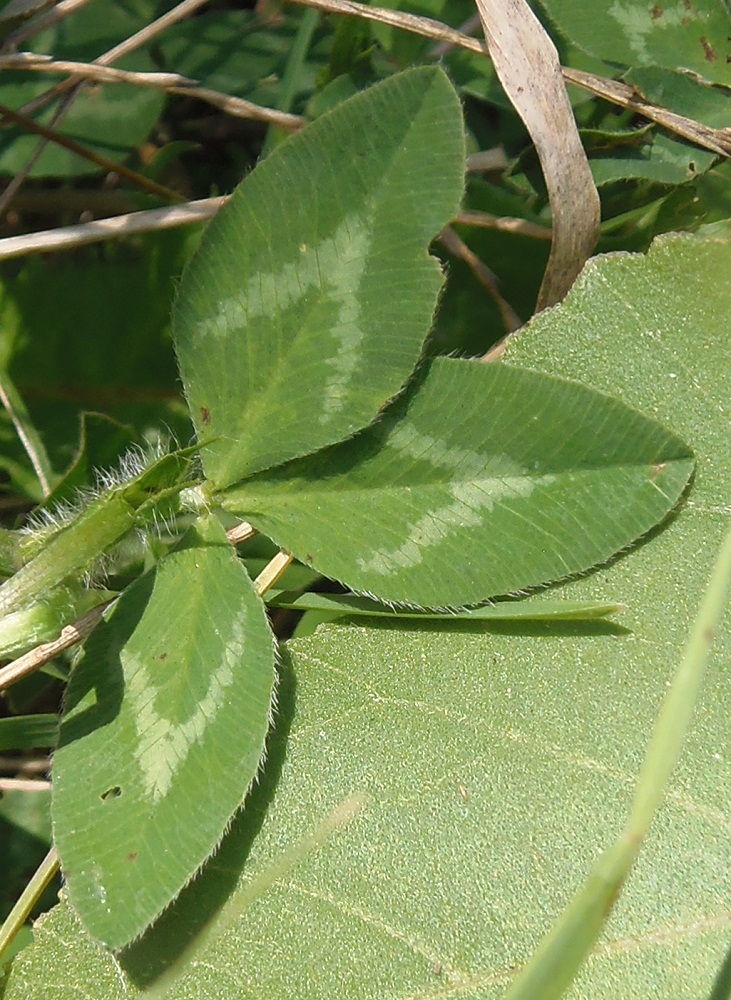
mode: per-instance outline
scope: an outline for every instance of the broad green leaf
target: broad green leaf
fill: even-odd
[[[568,382],[498,364],[436,358],[378,424],[355,439],[248,480],[221,495],[222,506],[245,518],[302,561],[357,590],[383,599],[429,607],[466,605],[578,572],[606,559],[652,527],[674,506],[693,468],[689,449],[665,428],[611,398]]]
[[[428,243],[457,212],[463,185],[464,155],[461,115],[457,96],[441,69],[421,68],[398,75],[345,102],[285,142],[249,175],[207,229],[200,249],[185,272],[174,316],[174,331],[184,384],[199,440],[212,442],[202,455],[206,476],[220,488],[251,474],[343,439],[369,424],[410,375],[429,329],[441,282],[440,266],[427,252]]]
[[[92,935],[117,949],[142,933],[180,891],[214,849],[255,776],[263,751],[274,681],[272,640],[264,609],[218,522],[209,516],[193,525],[178,547],[124,593],[86,644],[84,655],[71,676],[53,771],[54,834],[71,900]]]
[[[562,35],[590,54],[606,61],[632,67],[653,65],[673,69],[689,70],[714,83],[731,84],[731,66],[728,62],[729,11],[725,0],[678,0],[654,4],[640,0],[597,0],[589,6],[579,0],[542,0],[541,5]]]
[[[624,606],[620,604],[590,602],[550,601],[503,601],[478,608],[458,610],[451,612],[432,612],[385,605],[372,599],[353,594],[335,595],[309,592],[299,595],[292,592],[281,592],[270,598],[270,591],[266,600],[270,606],[302,611],[312,610],[330,612],[334,616],[356,616],[416,619],[441,621],[445,623],[467,621],[562,620],[588,620],[606,617],[622,610]]]
[[[729,519],[729,330],[731,326],[731,245],[670,238],[657,243],[647,257],[618,255],[594,261],[563,304],[534,322],[510,346],[511,361],[593,382],[676,427],[695,446],[700,467],[687,503],[677,517],[643,545],[590,575],[548,592],[545,599],[625,600],[630,636],[608,623],[493,623],[480,635],[469,624],[436,631],[430,626],[329,627],[292,649],[293,673],[285,671],[269,759],[248,809],[237,818],[217,857],[149,935],[118,961],[90,940],[65,904],[37,924],[36,943],[15,961],[4,1000],[47,1000],[50,981],[59,1000],[131,1000],[241,881],[243,887],[347,793],[363,789],[372,796],[362,817],[248,911],[170,994],[170,1000],[277,997],[313,1000],[345,994],[358,1000],[405,995],[426,999],[436,992],[497,1000],[623,824],[650,731]],[[570,996],[571,1000],[661,997],[721,998],[728,939],[731,756],[728,752],[730,632],[728,621],[719,632],[690,740],[664,807],[603,937]]]

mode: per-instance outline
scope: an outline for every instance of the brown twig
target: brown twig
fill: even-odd
[[[440,243],[452,254],[466,263],[477,279],[481,283],[498,307],[506,330],[510,333],[522,326],[522,321],[500,292],[498,286],[498,279],[487,265],[470,249],[451,227],[447,226],[443,229],[438,238]]]
[[[105,170],[115,172],[151,193],[175,202],[185,202],[185,197],[122,165],[114,162],[84,147],[75,141],[50,128],[46,127],[0,103],[0,116],[49,141],[62,147]],[[0,205],[0,213],[4,209],[5,205]]]
[[[632,87],[589,73],[562,67],[563,76],[566,81],[608,101],[633,110],[637,113],[670,131],[718,154],[731,156],[731,136],[728,129],[714,129],[669,111],[641,97]],[[367,5],[350,0],[290,0],[292,2],[311,7],[330,13],[357,16],[382,23],[442,42],[446,42],[484,56],[488,55],[484,41],[475,39],[432,19]]]
[[[228,200],[228,196],[191,201],[184,205],[141,211],[82,224],[0,239],[0,260],[17,257],[36,252],[51,252],[65,250],[97,242],[115,236],[126,236],[172,228],[206,221],[214,215],[220,206]]]
[[[199,7],[204,5],[209,0],[184,0],[178,6],[94,60],[97,65],[109,65],[151,39]],[[28,115],[61,93],[65,95],[53,118],[50,128],[55,129],[61,122],[73,103],[84,80],[71,77],[24,106],[20,113]],[[50,139],[44,135],[24,166],[15,176],[0,198],[0,216],[6,211],[12,199],[22,185]],[[117,173],[124,173],[117,165]],[[185,200],[177,196],[172,200]]]
[[[144,72],[120,70],[109,66],[52,59],[53,57],[27,52],[0,57],[0,69],[19,70],[47,73],[65,73],[76,78],[106,83],[125,83],[201,100],[234,117],[271,123],[288,130],[296,130],[304,125],[305,119],[301,116],[282,112],[255,104],[244,99],[199,86],[198,82],[173,72]]]
[[[50,642],[42,644],[0,669],[0,691],[34,672],[49,662],[61,652],[82,641],[91,633],[101,619],[103,612],[110,602],[106,602],[92,609],[75,622],[65,627],[58,638]]]
[[[488,228],[526,236],[537,239],[550,241],[552,237],[552,229],[520,218],[496,216],[485,212],[473,210],[464,210],[454,219],[454,223],[475,227]]]

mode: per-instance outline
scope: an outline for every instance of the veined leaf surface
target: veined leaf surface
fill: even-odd
[[[273,643],[263,606],[217,520],[206,516],[189,529],[180,546],[125,592],[87,643],[83,658],[72,673],[53,770],[54,834],[71,901],[93,936],[118,949],[140,934],[175,897],[217,845],[253,779],[262,757],[274,682]]]
[[[659,424],[617,400],[574,383],[502,365],[441,358],[433,361],[381,421],[355,439],[246,481],[221,495],[221,502],[320,572],[379,598],[430,607],[464,605],[567,576],[606,559],[655,525],[675,504],[692,471],[692,455],[685,444]]]
[[[423,67],[394,77],[347,101],[288,140],[252,171],[208,228],[201,247],[184,276],[174,318],[174,332],[183,379],[199,439],[213,441],[202,454],[206,476],[218,487],[346,438],[369,424],[410,375],[429,329],[442,280],[439,264],[427,254],[428,243],[457,212],[463,187],[464,143],[459,98],[441,69]]]
[[[363,816],[256,903],[170,990],[170,1000],[219,1000],[223,996],[328,1000],[345,989],[352,1000],[382,1000],[388,994],[426,999],[447,995],[498,1000],[623,822],[652,725],[730,516],[731,466],[728,462],[731,304],[731,244],[672,237],[657,242],[647,256],[619,254],[595,259],[562,305],[543,314],[512,342],[508,355],[513,362],[585,380],[672,425],[695,446],[699,467],[688,503],[664,530],[607,567],[546,593],[546,599],[624,600],[630,635],[620,635],[610,623],[493,625],[479,636],[472,626],[436,631],[430,626],[328,627],[291,648],[298,695],[292,709],[283,683],[278,728],[261,783],[212,863],[145,939],[118,961],[85,935],[65,902],[36,925],[35,942],[14,960],[3,1000],[48,1000],[50,982],[54,1000],[133,1000],[146,982],[238,885],[243,890],[343,796],[359,789],[372,794]],[[728,752],[730,633],[728,617],[719,632],[693,731],[664,807],[602,939],[569,995],[572,1000],[665,997],[721,998],[727,980],[731,756]]]

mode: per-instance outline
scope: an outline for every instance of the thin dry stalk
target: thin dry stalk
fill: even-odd
[[[498,279],[490,269],[464,242],[451,227],[447,226],[438,236],[439,241],[448,251],[468,265],[477,279],[484,287],[499,309],[506,330],[509,334],[522,326],[522,320],[504,298],[498,288]]]
[[[48,793],[51,789],[51,782],[47,780],[43,779],[0,778],[0,793],[13,791],[32,792],[43,791]]]
[[[94,62],[101,65],[108,65],[137,48],[208,1],[209,0],[183,0],[183,2],[163,16],[97,58]],[[29,114],[60,94],[67,94],[56,112],[50,127],[54,130],[62,121],[75,99],[83,82],[76,77],[70,78],[20,109],[23,114]],[[40,141],[24,166],[16,175],[8,186],[0,199],[0,215],[6,211],[10,203],[47,145],[49,138],[44,136]],[[117,166],[117,173],[122,173]]]
[[[240,98],[199,86],[196,81],[173,72],[142,72],[121,70],[107,66],[63,60],[55,60],[51,57],[24,52],[0,58],[0,69],[19,70],[47,73],[64,73],[77,78],[105,83],[125,83],[198,99],[206,102],[232,116],[271,123],[288,130],[296,130],[305,123],[301,116],[286,113],[261,106]]]
[[[731,155],[731,137],[728,129],[713,129],[680,115],[670,112],[656,104],[639,97],[634,89],[596,75],[562,67],[562,72],[566,81],[622,107],[630,107],[639,114],[672,132],[718,154]],[[353,0],[290,0],[297,3],[330,13],[356,16],[386,24],[441,42],[446,42],[481,55],[488,55],[486,44],[432,19],[357,3]]]
[[[179,206],[141,211],[72,226],[0,239],[0,260],[27,255],[36,252],[53,252],[75,248],[117,236],[128,236],[203,222],[211,218],[227,200],[228,195],[191,202]]]
[[[20,125],[28,131],[43,137],[44,144],[50,141],[91,162],[104,170],[115,172],[151,193],[172,201],[185,201],[183,196],[122,165],[97,154],[51,128],[48,128],[17,112],[0,103],[0,116]],[[12,183],[6,189],[0,202],[0,213],[7,207],[8,200],[7,196],[12,187]]]
[[[547,241],[552,240],[552,229],[520,218],[496,216],[485,212],[473,210],[463,210],[455,219],[453,223],[476,227],[493,229]]]
[[[247,540],[257,534],[257,530],[247,522],[243,521],[237,525],[226,533],[228,539],[233,545],[237,545]]]
[[[75,622],[65,627],[57,639],[39,646],[0,669],[0,691],[34,672],[65,650],[87,638],[99,622],[105,609],[112,602],[107,602],[92,609]]]
[[[88,63],[65,60],[56,60],[52,56],[27,52],[21,52],[0,57],[0,70],[27,71],[46,73],[76,75],[81,78],[102,82],[114,82],[135,84],[150,88],[167,90],[172,86],[182,86],[195,85],[196,81],[172,72],[144,72],[120,70],[115,68]]]

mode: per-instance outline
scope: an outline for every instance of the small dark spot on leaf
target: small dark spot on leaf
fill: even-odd
[[[201,407],[200,410],[201,420],[204,426],[210,425],[211,418],[209,409],[206,407]]]
[[[435,963],[432,968],[432,971],[434,975],[441,975],[442,971],[442,967],[440,963]]]
[[[162,652],[159,656],[160,661],[164,661],[168,658],[168,653],[166,652]]]
[[[120,786],[112,786],[102,793],[101,793],[100,797],[103,801],[107,801],[113,799],[118,798],[122,793]]]
[[[308,552],[305,557],[305,561],[308,563],[312,563],[313,559],[312,555]]]
[[[127,857],[128,861],[132,862],[136,861],[138,856],[138,852],[131,852]]]
[[[663,12],[663,8],[659,5],[656,5],[650,9],[651,18],[656,19],[662,16]]]
[[[712,627],[705,629],[703,635],[705,642],[709,644],[713,642],[715,635],[715,629]]]
[[[683,0],[683,5],[685,10],[690,11],[692,10],[692,5],[691,0]]]
[[[700,36],[700,42],[704,50],[705,58],[707,61],[712,62],[716,61],[717,57],[715,50],[711,44],[705,36]]]

